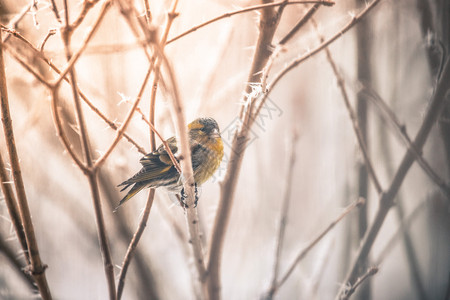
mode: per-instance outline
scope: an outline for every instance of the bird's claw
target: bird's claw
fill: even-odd
[[[189,208],[188,204],[186,202],[187,194],[185,192],[184,187],[181,191],[181,204],[184,209]],[[198,195],[197,183],[195,183],[194,189],[195,195],[194,208],[196,208],[198,203],[199,198]]]

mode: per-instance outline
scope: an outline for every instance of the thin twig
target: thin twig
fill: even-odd
[[[401,124],[395,114],[386,103],[386,101],[373,89],[367,85],[364,85],[364,89],[368,95],[368,99],[374,103],[375,105],[385,117],[388,122],[393,125],[394,129],[399,133],[401,138],[408,148],[413,154],[416,160],[425,173],[426,173],[435,184],[438,185],[448,198],[450,198],[450,188],[448,184],[438,175],[428,163],[425,159],[420,152],[415,149],[411,139],[408,134],[405,126]]]
[[[155,47],[157,52],[158,58],[161,59],[162,63],[165,67],[171,84],[172,99],[172,103],[171,107],[173,119],[175,124],[178,138],[177,143],[180,148],[180,154],[179,159],[181,163],[183,185],[186,196],[187,212],[186,217],[188,228],[190,243],[192,247],[196,267],[200,282],[204,281],[206,272],[205,263],[200,234],[197,209],[194,204],[195,195],[194,188],[195,183],[193,174],[190,148],[186,123],[185,121],[183,104],[179,95],[177,84],[173,71],[163,51],[160,47]],[[214,299],[209,295],[205,295],[207,299]]]
[[[55,0],[51,0],[52,8],[53,13],[54,13],[57,20],[57,22],[61,24],[62,23],[61,20],[58,10],[56,5]],[[86,2],[88,1],[83,1]]]
[[[78,167],[85,173],[87,172],[87,168],[75,152],[63,128],[62,122],[59,111],[60,109],[58,105],[59,101],[58,89],[52,89],[51,105],[52,111],[53,121],[56,128],[56,132],[62,143],[65,149],[71,158]]]
[[[145,8],[145,13],[147,24],[150,25],[152,21],[152,17],[150,8],[149,3],[149,1],[147,0],[143,0]]]
[[[298,22],[279,42],[279,45],[284,45],[307,23],[316,12],[320,6],[320,4],[315,3]]]
[[[245,115],[241,129],[236,131],[231,146],[232,150],[224,179],[221,185],[221,193],[216,216],[213,227],[209,254],[208,267],[208,276],[207,280],[209,299],[220,299],[221,282],[220,277],[220,270],[223,246],[228,225],[239,173],[245,149],[250,127],[248,118]],[[244,110],[250,115],[252,82],[261,82],[261,72],[266,64],[271,54],[271,44],[281,15],[276,12],[272,7],[267,7],[262,10],[259,25],[259,34],[253,59],[252,66],[249,72],[247,84],[244,91],[244,95],[251,95],[248,98],[244,96],[244,101],[245,105],[241,109],[240,116]]]
[[[312,248],[346,216],[354,209],[359,206],[363,204],[365,200],[361,198],[347,207],[339,217],[329,224],[327,228],[320,233],[317,237],[302,250],[299,253],[291,264],[287,271],[283,275],[279,281],[274,285],[273,285],[267,293],[272,299],[274,295],[290,276],[299,262],[307,255]]]
[[[349,298],[355,291],[365,280],[374,275],[378,272],[378,267],[370,267],[363,275],[356,280],[355,284],[351,286],[347,291],[346,289],[346,295],[341,299],[349,299]]]
[[[3,253],[7,260],[11,263],[13,267],[25,282],[27,285],[33,292],[36,291],[36,286],[33,277],[28,273],[23,270],[27,268],[24,268],[23,263],[18,259],[16,254],[14,252],[5,241],[4,237],[0,235],[0,253]],[[4,266],[2,263],[2,268],[4,268]]]
[[[54,80],[52,84],[54,86],[58,86],[72,68],[79,58],[96,32],[104,17],[106,13],[111,6],[111,0],[106,0],[103,5],[97,18],[85,38],[82,42],[80,48],[76,52],[72,54],[71,59],[67,63],[63,70],[60,72],[59,77]],[[71,32],[65,33],[67,34]]]
[[[122,137],[135,112],[137,107],[139,104],[143,94],[147,85],[148,80],[154,68],[154,64],[151,64],[148,69],[141,86],[138,94],[135,99],[133,104],[123,122],[120,127],[116,131],[116,135],[108,148],[100,158],[95,162],[94,167],[98,168],[104,163],[107,158],[112,152]]]
[[[30,263],[30,259],[24,229],[21,222],[19,209],[15,197],[12,187],[11,180],[7,174],[5,164],[2,157],[0,152],[0,180],[1,188],[3,195],[10,217],[11,222],[13,226],[20,244],[26,260],[28,266]]]
[[[119,7],[121,14],[127,23],[137,41],[144,41],[139,45],[144,46],[140,48],[142,48],[149,62],[150,62],[154,59],[149,53],[149,49],[145,46],[149,39],[149,33],[150,29],[148,25],[144,22],[140,23],[139,21],[141,20],[140,15],[132,4],[132,1],[121,0],[117,0],[113,2]],[[141,36],[139,32],[139,28],[143,28],[145,24],[145,28],[143,30],[145,37],[144,39],[141,39]]]
[[[34,76],[37,80],[43,84],[48,87],[51,87],[51,83],[49,82],[42,76],[36,71],[26,62],[14,51],[6,44],[3,45],[5,50],[9,51],[10,55],[19,62],[19,64],[23,66],[25,70],[26,70]]]
[[[281,251],[283,246],[284,240],[285,231],[287,220],[289,208],[289,204],[291,196],[292,185],[293,179],[293,173],[296,160],[296,156],[295,151],[298,139],[298,133],[294,131],[291,141],[291,144],[287,167],[286,175],[284,181],[285,183],[283,200],[279,225],[279,229],[278,234],[276,245],[275,260],[272,279],[271,284],[271,289],[275,286],[278,280],[279,272],[279,267],[281,259]]]
[[[368,152],[364,136],[359,125],[358,118],[350,103],[350,100],[346,89],[344,80],[339,71],[328,47],[327,46],[324,50],[326,54],[327,60],[329,63],[337,80],[337,82],[340,91],[352,124],[353,130],[357,138],[358,144],[361,151],[363,155],[364,161],[375,188],[378,194],[382,193],[383,189],[377,176]],[[322,45],[324,42],[324,38],[318,31],[317,33]],[[313,25],[317,31],[318,29],[317,23],[312,19]]]
[[[181,175],[181,168],[178,161],[176,159],[166,140],[163,138],[150,121],[148,121],[142,111],[138,106],[136,110],[141,116],[142,120],[149,126],[152,132],[156,134],[161,141],[169,156],[174,166]]]
[[[157,59],[161,60],[161,64],[165,67],[170,84],[170,91],[172,95],[172,103],[171,107],[173,119],[177,132],[177,143],[180,147],[180,154],[179,159],[181,163],[183,185],[186,196],[187,212],[186,216],[189,231],[190,243],[192,247],[196,269],[197,269],[199,281],[203,282],[205,278],[205,264],[198,223],[198,218],[197,209],[194,205],[194,182],[189,144],[187,136],[187,128],[183,113],[183,107],[180,98],[176,80],[173,71],[167,58],[164,53],[163,46],[155,43],[154,48]],[[137,29],[132,29],[135,25],[132,12],[136,13],[133,7],[126,7],[122,1],[118,2],[126,9],[122,12],[132,30],[137,32]],[[138,18],[138,24],[146,36],[148,36],[148,27],[144,24],[140,23]],[[145,45],[150,46],[148,37]],[[166,86],[163,80],[162,82],[163,86]],[[177,15],[173,13],[173,18]],[[208,298],[209,295],[204,296]],[[172,7],[176,7],[174,4]]]
[[[4,48],[0,32],[0,86],[2,122],[12,171],[16,192],[19,211],[21,220],[24,230],[30,257],[30,271],[38,287],[40,293],[43,299],[52,299],[45,274],[46,265],[43,264],[41,260],[38,247],[27,199],[18,156],[12,125],[12,121],[10,113],[5,70],[5,66],[3,56],[3,50]]]
[[[77,86],[77,90],[80,96],[83,100],[93,112],[97,114],[109,127],[116,131],[118,127],[115,123],[107,118],[87,97]],[[57,73],[60,74],[61,72],[50,60],[46,58],[42,52],[41,52],[22,36],[13,30],[12,34],[24,42],[31,50]],[[47,81],[35,71],[26,63],[14,52],[9,47],[5,47],[17,61],[28,71],[33,75],[42,83],[48,87],[52,86],[50,82]],[[123,133],[123,136],[141,153],[145,155],[147,152],[136,142],[126,133]],[[63,78],[66,82],[71,83],[67,76]],[[9,28],[7,32],[12,32]]]
[[[167,44],[169,44],[197,30],[208,25],[218,21],[222,19],[230,17],[234,15],[240,14],[262,9],[275,7],[278,6],[282,6],[298,4],[313,4],[311,3],[318,4],[328,6],[332,6],[336,3],[332,1],[320,1],[322,0],[314,1],[315,0],[309,1],[310,0],[304,1],[287,1],[282,1],[257,5],[241,9],[231,12],[229,12],[219,16],[195,26],[188,30],[176,36],[168,41]]]
[[[138,243],[142,235],[147,224],[148,217],[149,217],[155,194],[155,189],[151,188],[149,193],[147,201],[141,218],[137,229],[129,245],[123,261],[122,266],[120,270],[118,283],[117,288],[117,299],[120,300],[122,296],[123,291],[127,272],[129,265],[133,256]]]
[[[67,30],[69,30],[69,35],[82,23],[90,9],[91,9],[100,1],[98,0],[84,0],[82,6],[79,16],[74,20],[76,21],[72,22]]]
[[[423,201],[418,205],[417,205],[409,215],[405,218],[400,221],[400,225],[396,231],[392,236],[387,242],[385,247],[381,250],[375,260],[374,258],[375,265],[380,265],[387,256],[397,242],[400,238],[402,234],[403,234],[409,230],[409,228],[419,215],[419,213],[423,211],[427,202]]]
[[[103,213],[98,184],[98,170],[93,163],[88,134],[80,99],[78,92],[74,65],[77,60],[72,60],[73,58],[70,47],[70,42],[71,36],[68,7],[67,0],[64,0],[65,22],[65,26],[62,31],[62,38],[67,59],[69,62],[65,72],[69,74],[74,102],[75,110],[82,148],[85,159],[85,169],[81,169],[85,174],[89,182],[97,227],[97,232],[103,259],[103,263],[109,292],[109,298],[113,300],[117,299],[116,294],[114,276],[114,270]],[[81,49],[87,46],[87,44],[100,24],[109,6],[109,1],[106,1],[103,6],[93,26],[88,34],[88,38],[85,39],[84,44]],[[57,93],[61,82],[65,75],[61,75],[52,89],[53,97]],[[82,51],[78,51],[80,56]]]
[[[148,296],[149,299],[159,299],[161,298],[157,290],[158,286],[155,280],[155,273],[152,264],[144,254],[147,251],[143,248],[139,249],[137,247],[133,254],[133,258],[132,260],[135,264],[135,268],[134,275],[137,276],[139,282],[139,286],[136,286],[137,292],[139,294]],[[107,205],[105,208],[106,211],[113,211],[119,201],[116,188],[117,184],[114,183],[113,174],[104,170],[99,170],[98,176],[99,180],[99,185]],[[127,224],[126,217],[124,213],[118,213],[113,215],[113,220],[112,224],[115,228],[111,231],[118,234],[122,243],[127,247],[129,247],[130,241],[134,234],[133,232]],[[114,244],[116,248],[118,243],[116,240]]]
[[[17,24],[25,17],[33,6],[33,2],[31,1],[28,5],[23,8],[20,13],[15,16],[8,24],[7,27],[14,29],[18,28],[17,27]],[[3,43],[5,43],[10,39],[11,35],[12,34],[7,34],[3,39]]]
[[[359,275],[359,270],[361,263],[366,260],[382,225],[389,211],[393,204],[395,198],[409,170],[415,159],[414,155],[409,149],[405,154],[388,190],[382,194],[379,200],[379,207],[376,213],[374,221],[366,233],[357,255],[354,260],[345,281],[347,285],[353,285]],[[425,116],[421,126],[414,140],[413,144],[418,151],[421,151],[433,126],[438,118],[444,104],[448,90],[448,83],[450,80],[450,63],[446,61],[439,81],[437,85],[428,110]],[[337,300],[345,295],[345,285],[343,285],[337,295]]]
[[[314,49],[295,59],[279,72],[274,78],[268,86],[267,90],[263,91],[264,95],[261,100],[254,114],[253,120],[255,120],[264,106],[266,100],[271,92],[282,78],[297,66],[318,53],[328,46],[340,37],[354,26],[372,9],[381,1],[379,0],[374,0],[364,8],[358,15],[353,17],[348,24],[341,29],[334,35],[318,46]]]
[[[158,84],[160,77],[160,71],[161,59],[154,58],[152,59],[157,59],[156,64],[155,71],[151,87],[152,87],[150,96],[149,115],[149,119],[151,124],[155,125],[155,114],[156,96],[158,88]],[[172,1],[171,7],[167,15],[167,19],[166,23],[160,42],[161,48],[164,49],[166,45],[168,35],[172,24],[174,20],[179,14],[175,12],[178,4],[178,0]],[[150,145],[155,144],[155,135],[150,133]],[[175,164],[175,166],[178,166],[177,169],[180,173],[179,163]]]
[[[146,226],[147,221],[149,217],[155,194],[155,190],[151,188],[145,207],[144,212],[131,242],[130,243],[125,256],[119,276],[119,281],[117,291],[118,299],[120,299],[122,295],[127,270],[134,252]],[[151,122],[147,121],[139,107],[135,107],[135,110],[141,114],[143,120],[147,122],[151,129],[150,134],[150,147],[152,152],[156,150],[155,139],[155,132],[163,143],[174,165],[181,174],[181,169],[170,148],[166,142],[155,128],[153,124],[154,122],[155,101],[151,101],[150,106],[150,113],[152,120]],[[146,13],[148,26],[151,21],[150,11],[148,7],[148,0],[143,0],[146,4]],[[171,12],[174,16],[177,2],[179,1],[175,0],[172,4]],[[165,31],[167,33],[172,23],[171,20],[166,26]],[[155,63],[156,56],[151,58],[151,63],[152,69]],[[159,67],[157,64],[156,69],[155,76],[156,78],[156,72],[159,72]],[[169,18],[171,18],[171,14],[169,12]],[[138,96],[142,98],[142,95]]]
[[[50,29],[44,39],[39,47],[39,49],[42,53],[44,50],[44,48],[46,43],[50,37],[56,34],[57,30],[55,29]]]

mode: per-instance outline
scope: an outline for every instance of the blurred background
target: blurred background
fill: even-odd
[[[366,206],[352,212],[328,234],[300,263],[276,295],[275,299],[333,299],[344,280],[364,233],[378,206],[378,195],[365,170],[362,156],[334,74],[323,51],[293,69],[275,88],[262,112],[263,117],[253,128],[240,173],[222,259],[222,295],[224,299],[259,299],[270,286],[283,199],[287,188],[290,194],[284,245],[280,257],[280,274],[284,273],[299,252],[337,217],[345,207],[361,197],[366,199]],[[443,52],[450,49],[450,4],[446,0],[382,1],[363,20],[332,44],[329,49],[344,80],[352,106],[356,110],[375,170],[384,189],[388,188],[407,147],[369,99],[375,92],[384,99],[413,139],[421,124],[435,85]],[[43,262],[48,265],[46,274],[54,299],[106,299],[108,295],[88,182],[66,153],[57,136],[52,117],[49,90],[6,52],[6,74],[15,136],[27,194]],[[354,299],[444,299],[449,288],[450,260],[450,222],[449,199],[415,162],[409,172],[371,251],[369,265],[379,265],[379,271],[360,288]],[[238,117],[258,35],[258,13],[254,11],[222,19],[165,46],[166,53],[175,71],[188,122],[200,116],[210,116],[218,121],[225,144],[225,160],[213,178],[201,187],[198,207],[204,241],[208,245],[219,199],[219,183],[226,171],[234,125]],[[187,229],[183,208],[170,200],[166,192],[158,189],[148,223],[127,276],[123,299],[195,299],[192,282],[193,262],[188,253]],[[148,67],[148,60],[117,8],[114,4],[76,65],[79,88],[111,120],[120,125],[138,92]],[[142,154],[123,138],[99,173],[101,197],[116,274],[138,223],[147,197],[147,191],[140,193],[114,214],[113,210],[123,195],[116,186],[139,170]],[[337,33],[366,6],[366,1],[338,1],[333,7],[320,7],[314,16],[318,30],[309,22],[289,41],[274,63],[268,82],[291,61],[320,44],[318,33],[327,38]],[[0,201],[0,299],[36,299],[14,262],[24,266],[24,257],[11,224],[4,200]],[[255,1],[196,1],[179,1],[176,18],[169,33],[169,40],[192,27],[222,14],[259,3]],[[448,184],[450,173],[450,105],[447,100],[446,108],[434,127],[422,154],[434,171]],[[60,28],[48,1],[38,1],[18,24],[17,30],[37,48],[50,30]],[[84,110],[94,157],[104,152],[116,133],[84,104]],[[65,130],[76,152],[82,154],[70,88],[66,83],[61,89],[61,113],[65,121]],[[166,139],[175,134],[169,107],[171,99],[159,90],[156,99],[156,127]],[[285,9],[274,38],[274,44],[285,36],[310,7],[305,5],[289,5]],[[8,48],[19,54],[48,80],[57,76],[17,39],[9,38]],[[149,151],[149,128],[138,113],[126,131],[140,146]],[[59,32],[47,40],[43,54],[61,69],[66,62]],[[0,1],[1,24],[7,26],[31,1]],[[96,4],[74,33],[71,46],[76,50],[98,15],[101,4]],[[165,24],[171,1],[150,2],[153,24],[161,32]],[[141,110],[148,116],[150,91],[149,84],[140,104]],[[69,1],[71,20],[80,14],[81,1]],[[8,157],[3,137],[0,142],[2,157]],[[286,174],[292,164],[293,178],[289,183]],[[143,2],[135,0],[136,7],[144,12]],[[292,148],[296,157],[294,165],[289,159]],[[293,133],[298,134],[298,141],[293,145]],[[62,1],[55,2],[62,13]]]

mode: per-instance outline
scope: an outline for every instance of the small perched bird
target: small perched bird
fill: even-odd
[[[189,134],[189,140],[195,184],[200,185],[210,178],[220,165],[223,155],[223,144],[217,122],[211,118],[199,118],[188,124]],[[180,193],[184,197],[183,187],[180,176],[164,146],[160,145],[156,150],[146,155],[139,160],[142,165],[141,170],[132,177],[117,186],[124,186],[122,191],[132,186],[126,196],[120,201],[119,206],[126,202],[144,188],[152,188],[165,187],[169,192]],[[167,140],[167,144],[177,160],[179,156],[176,138],[172,137]]]

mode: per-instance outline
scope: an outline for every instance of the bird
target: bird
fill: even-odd
[[[224,148],[218,124],[212,117],[203,117],[196,119],[188,124],[188,135],[191,154],[196,193],[197,193],[197,187],[204,183],[213,175],[220,165],[224,154]],[[154,151],[143,156],[140,160],[142,167],[135,175],[119,184],[118,187],[124,186],[120,191],[121,192],[132,186],[125,196],[121,199],[117,208],[122,205],[144,188],[156,188],[163,187],[169,192],[177,194],[181,194],[182,204],[187,207],[184,201],[185,196],[180,175],[173,163],[163,143]],[[180,157],[176,137],[171,137],[166,141],[177,162]],[[197,204],[198,198],[196,194],[195,205]]]

